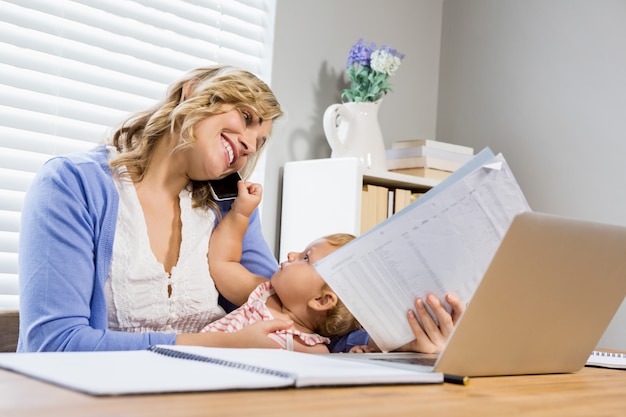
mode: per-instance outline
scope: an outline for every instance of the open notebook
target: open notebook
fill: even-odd
[[[0,353],[0,367],[68,388],[93,395],[116,395],[231,390],[324,386],[338,386],[443,383],[443,374],[385,367],[372,364],[334,361],[329,355],[317,355],[274,349],[243,349],[211,348],[188,346],[154,346],[150,350],[107,352]]]
[[[351,359],[393,361],[396,365],[419,364],[419,371],[430,369],[448,374],[468,376],[485,376],[574,372],[582,368],[626,295],[626,227],[575,220],[528,211],[515,217],[464,313],[454,330],[444,350],[435,361],[434,368],[423,367],[434,358],[416,354],[389,354],[349,355]]]

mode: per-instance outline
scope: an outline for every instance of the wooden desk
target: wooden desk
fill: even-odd
[[[595,368],[585,368],[574,374],[479,378],[475,378],[466,386],[448,384],[438,385],[363,387],[349,388],[298,389],[133,396],[119,397],[94,397],[68,390],[0,369],[0,415],[4,417],[33,417],[148,416],[152,417],[216,416],[355,416],[478,416],[483,417],[498,416],[620,416],[626,414],[626,371]]]

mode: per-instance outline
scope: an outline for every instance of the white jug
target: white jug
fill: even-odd
[[[323,119],[323,125],[326,138],[332,150],[331,157],[356,157],[360,159],[363,170],[387,172],[385,147],[378,121],[378,112],[380,101],[376,102],[350,102],[339,104],[333,104],[326,109]]]

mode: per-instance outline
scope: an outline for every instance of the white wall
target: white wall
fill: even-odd
[[[282,167],[287,161],[328,158],[331,154],[322,129],[322,114],[329,105],[340,102],[340,93],[347,85],[344,80],[345,64],[350,48],[360,38],[391,46],[406,54],[403,63],[391,80],[395,90],[384,98],[379,114],[381,129],[386,142],[413,137],[431,137],[435,136],[440,44],[442,0],[393,0],[382,3],[373,0],[277,0],[272,86],[287,114],[285,119],[277,123],[267,150],[267,167],[264,185],[263,220],[264,235],[277,254],[278,246]],[[288,248],[288,250],[301,250],[305,248]]]
[[[624,172],[624,159],[626,155],[626,23],[626,0],[444,0],[437,134],[439,138],[473,146],[477,149],[487,146],[504,154],[534,210],[589,220],[626,225],[626,176]],[[626,305],[624,305],[603,337],[600,346],[626,349]]]
[[[278,252],[281,168],[288,161],[328,157],[330,152],[323,135],[320,117],[327,106],[339,100],[345,60],[350,46],[360,37],[388,44],[408,54],[393,81],[396,90],[385,99],[380,112],[381,128],[387,144],[399,138],[428,137],[503,152],[534,210],[591,220],[626,225],[626,175],[622,174],[626,145],[626,0],[392,0],[385,2],[370,0],[277,0],[276,28],[272,84],[288,115],[274,130],[274,137],[268,148],[268,168],[266,172],[263,227],[269,244]],[[626,303],[601,341],[600,346],[626,349]]]

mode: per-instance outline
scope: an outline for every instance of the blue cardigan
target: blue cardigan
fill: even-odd
[[[52,158],[38,172],[26,196],[22,212],[19,249],[20,338],[17,351],[34,351],[126,350],[145,349],[153,344],[175,344],[176,335],[171,333],[131,333],[107,330],[107,309],[104,290],[110,267],[117,215],[119,197],[108,164],[106,147],[99,146],[90,151]],[[242,263],[256,274],[268,277],[277,269],[277,263],[262,235],[258,212],[251,217],[249,230],[244,238]],[[225,203],[220,207],[224,212],[229,209],[230,203]]]
[[[102,145],[87,152],[55,157],[46,162],[36,175],[25,198],[21,218],[19,254],[20,334],[17,352],[46,351],[134,350],[145,349],[154,344],[175,344],[176,334],[159,332],[133,333],[108,330],[107,311],[104,288],[110,269],[119,198],[108,164],[106,148]],[[243,242],[242,264],[255,274],[270,277],[276,270],[278,265],[262,234],[258,211],[254,211]],[[368,336],[361,331],[334,342],[330,349],[337,351],[346,351],[353,345],[367,343]],[[220,202],[220,210],[225,214],[230,208],[230,202]],[[235,306],[221,298],[221,303],[228,312]]]

